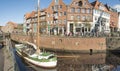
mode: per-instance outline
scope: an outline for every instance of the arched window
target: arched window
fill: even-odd
[[[79,1],[78,4],[78,6],[82,6],[83,5],[82,1]]]

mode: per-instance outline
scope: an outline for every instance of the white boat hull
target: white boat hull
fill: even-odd
[[[21,52],[17,51],[18,54],[22,57],[24,57],[22,58],[29,62],[37,66],[45,68],[55,68],[57,65],[57,61],[45,62],[39,62],[31,59],[27,57],[22,56]]]

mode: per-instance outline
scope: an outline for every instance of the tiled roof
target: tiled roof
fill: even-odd
[[[33,17],[34,17],[35,13],[35,11],[30,12],[32,13],[26,13],[25,16],[26,19]]]
[[[100,5],[102,3],[97,0],[91,3],[91,4],[94,8],[98,8]]]
[[[35,15],[35,11],[32,11],[32,14],[31,12],[30,17],[34,17]]]
[[[97,1],[95,1],[90,4],[94,7]]]
[[[17,27],[17,23],[15,23],[11,21],[10,21],[6,24],[11,24],[12,25],[16,28]]]
[[[106,4],[105,6],[106,6],[108,10],[113,12],[117,12],[117,9],[115,9]]]
[[[13,22],[9,21],[10,22],[7,22],[6,26],[4,26],[0,29],[4,32],[7,33],[9,33],[7,32],[12,33],[17,26],[17,24]]]
[[[30,18],[30,13],[26,13],[25,16],[26,19]]]

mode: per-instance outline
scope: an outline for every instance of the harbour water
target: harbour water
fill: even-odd
[[[82,54],[66,53],[56,53],[58,57],[58,63],[57,67],[53,69],[49,69],[41,68],[31,64],[26,61],[25,61],[15,53],[15,54],[19,68],[20,68],[20,71],[120,71],[120,57],[119,52],[116,53],[108,51],[107,53],[91,54]]]

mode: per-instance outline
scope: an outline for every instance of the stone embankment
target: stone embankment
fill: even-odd
[[[14,58],[13,60],[12,55],[10,51],[5,48],[4,49],[4,71],[14,71]]]
[[[110,37],[106,39],[107,49],[108,50],[120,50],[120,37]]]
[[[4,69],[4,54],[3,50],[5,50],[0,47],[1,48],[0,51],[0,71],[3,71]]]
[[[107,47],[106,46],[106,38],[103,37],[99,38],[96,37],[92,38],[86,38],[70,37],[65,37],[49,36],[41,36],[39,40],[40,42],[40,47],[44,49],[59,51],[70,52],[76,52],[87,53],[94,52],[92,53],[96,52],[95,53],[101,52],[105,52]],[[27,41],[34,43],[36,43],[37,39],[36,41],[36,37],[34,37],[23,35],[25,36],[21,35],[11,35],[11,39],[18,42]]]
[[[19,71],[18,67],[17,69],[16,61],[14,57],[13,51],[12,51],[10,47],[11,47],[10,41],[7,39],[5,41],[5,46],[3,48],[1,45],[0,50],[0,71]]]
[[[14,70],[15,68],[14,69],[15,62],[12,51],[10,49],[10,41],[6,39],[6,46],[2,49],[4,49],[4,71],[16,71]]]

